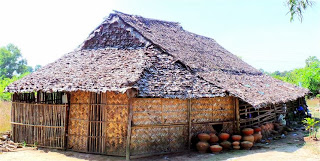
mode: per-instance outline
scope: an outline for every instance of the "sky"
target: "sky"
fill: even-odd
[[[12,43],[19,47],[24,58],[26,58],[29,65],[34,66],[39,64],[43,66],[54,61],[63,55],[74,50],[88,37],[89,33],[93,30],[111,13],[115,10],[130,14],[140,15],[144,17],[179,22],[185,30],[215,39],[219,44],[257,69],[263,69],[269,72],[291,70],[295,68],[303,67],[305,59],[311,56],[316,56],[320,59],[320,0],[313,0],[317,3],[304,13],[304,18],[302,24],[297,18],[294,22],[290,23],[290,17],[284,0],[170,0],[92,0],[88,1],[74,0],[58,0],[50,1],[36,0],[20,1],[14,0],[6,1],[0,0],[0,47]]]

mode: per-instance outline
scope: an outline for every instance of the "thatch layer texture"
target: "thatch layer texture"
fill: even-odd
[[[144,97],[151,97],[174,98],[183,98],[181,99],[189,98],[210,97],[221,96],[225,96],[225,90],[224,90],[205,80],[195,75],[189,70],[181,63],[176,61],[173,57],[167,54],[158,54],[151,58],[152,67],[146,68],[142,75],[135,85],[139,92],[139,96]]]
[[[42,91],[46,92],[67,91],[79,91],[77,90],[95,92],[120,91],[125,92],[127,88],[131,87],[131,84],[138,79],[146,65],[149,58],[145,54],[151,52],[144,49],[128,50],[124,49],[124,50],[113,49],[109,48],[110,49],[90,50],[85,50],[69,53],[52,63],[47,65],[35,72],[28,75],[22,79],[14,82],[5,89],[10,92],[21,92]]]
[[[5,90],[9,92],[27,92],[42,91],[46,92],[67,91],[79,91],[102,92],[111,91],[124,92],[132,87],[138,89],[138,97],[185,98],[213,97],[229,95],[238,97],[251,104],[256,108],[272,103],[278,103],[290,101],[307,94],[308,90],[280,81],[265,75],[219,45],[215,40],[186,31],[177,23],[145,18],[138,16],[115,12],[93,31],[78,49],[78,51],[69,53],[56,61],[27,76],[22,79],[11,84]]]

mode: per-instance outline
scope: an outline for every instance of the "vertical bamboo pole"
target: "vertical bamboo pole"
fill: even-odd
[[[187,100],[187,104],[188,112],[187,110],[188,116],[188,150],[192,149],[191,148],[191,136],[192,138],[191,134],[191,130],[192,126],[191,121],[191,99],[189,99]]]
[[[235,109],[236,123],[236,130],[238,134],[240,131],[240,120],[239,105],[239,98],[235,97]]]
[[[129,104],[128,113],[129,111],[127,126],[128,124],[127,130],[127,134],[126,149],[126,159],[127,161],[130,160],[130,150],[131,134],[132,122],[133,112],[132,99],[130,95],[129,100]]]

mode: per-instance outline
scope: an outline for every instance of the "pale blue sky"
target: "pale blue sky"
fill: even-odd
[[[248,63],[257,68],[261,68],[267,71],[284,70],[288,70],[304,66],[304,60],[309,56],[316,56],[320,59],[320,1],[316,0],[316,5],[305,12],[302,24],[297,20],[291,24],[289,21],[289,15],[286,15],[287,11],[284,0],[213,0],[209,1],[199,0],[143,0],[111,1],[101,0],[79,1],[75,0],[69,1],[57,0],[48,2],[42,1],[13,1],[0,1],[0,47],[12,42],[19,47],[30,65],[34,66],[37,64],[43,65],[52,62],[64,54],[73,50],[83,41],[94,28],[98,26],[109,13],[115,10],[131,14],[135,14],[151,18],[180,22],[184,29],[202,35],[213,38],[221,45],[234,54],[240,56]]]

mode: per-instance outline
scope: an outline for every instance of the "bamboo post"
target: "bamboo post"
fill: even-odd
[[[188,99],[187,108],[188,106],[188,150],[192,149],[191,148],[191,136],[192,138],[191,134],[191,130],[192,126],[191,121],[191,99]]]
[[[239,132],[240,132],[240,119],[239,104],[239,100],[236,96],[235,101],[235,109],[236,123],[236,131]]]
[[[133,98],[129,97],[129,106],[128,111],[129,109],[128,121],[127,126],[128,124],[127,129],[127,134],[126,149],[126,160],[129,161],[130,159],[130,150],[131,134],[132,120],[133,114],[132,99]]]

